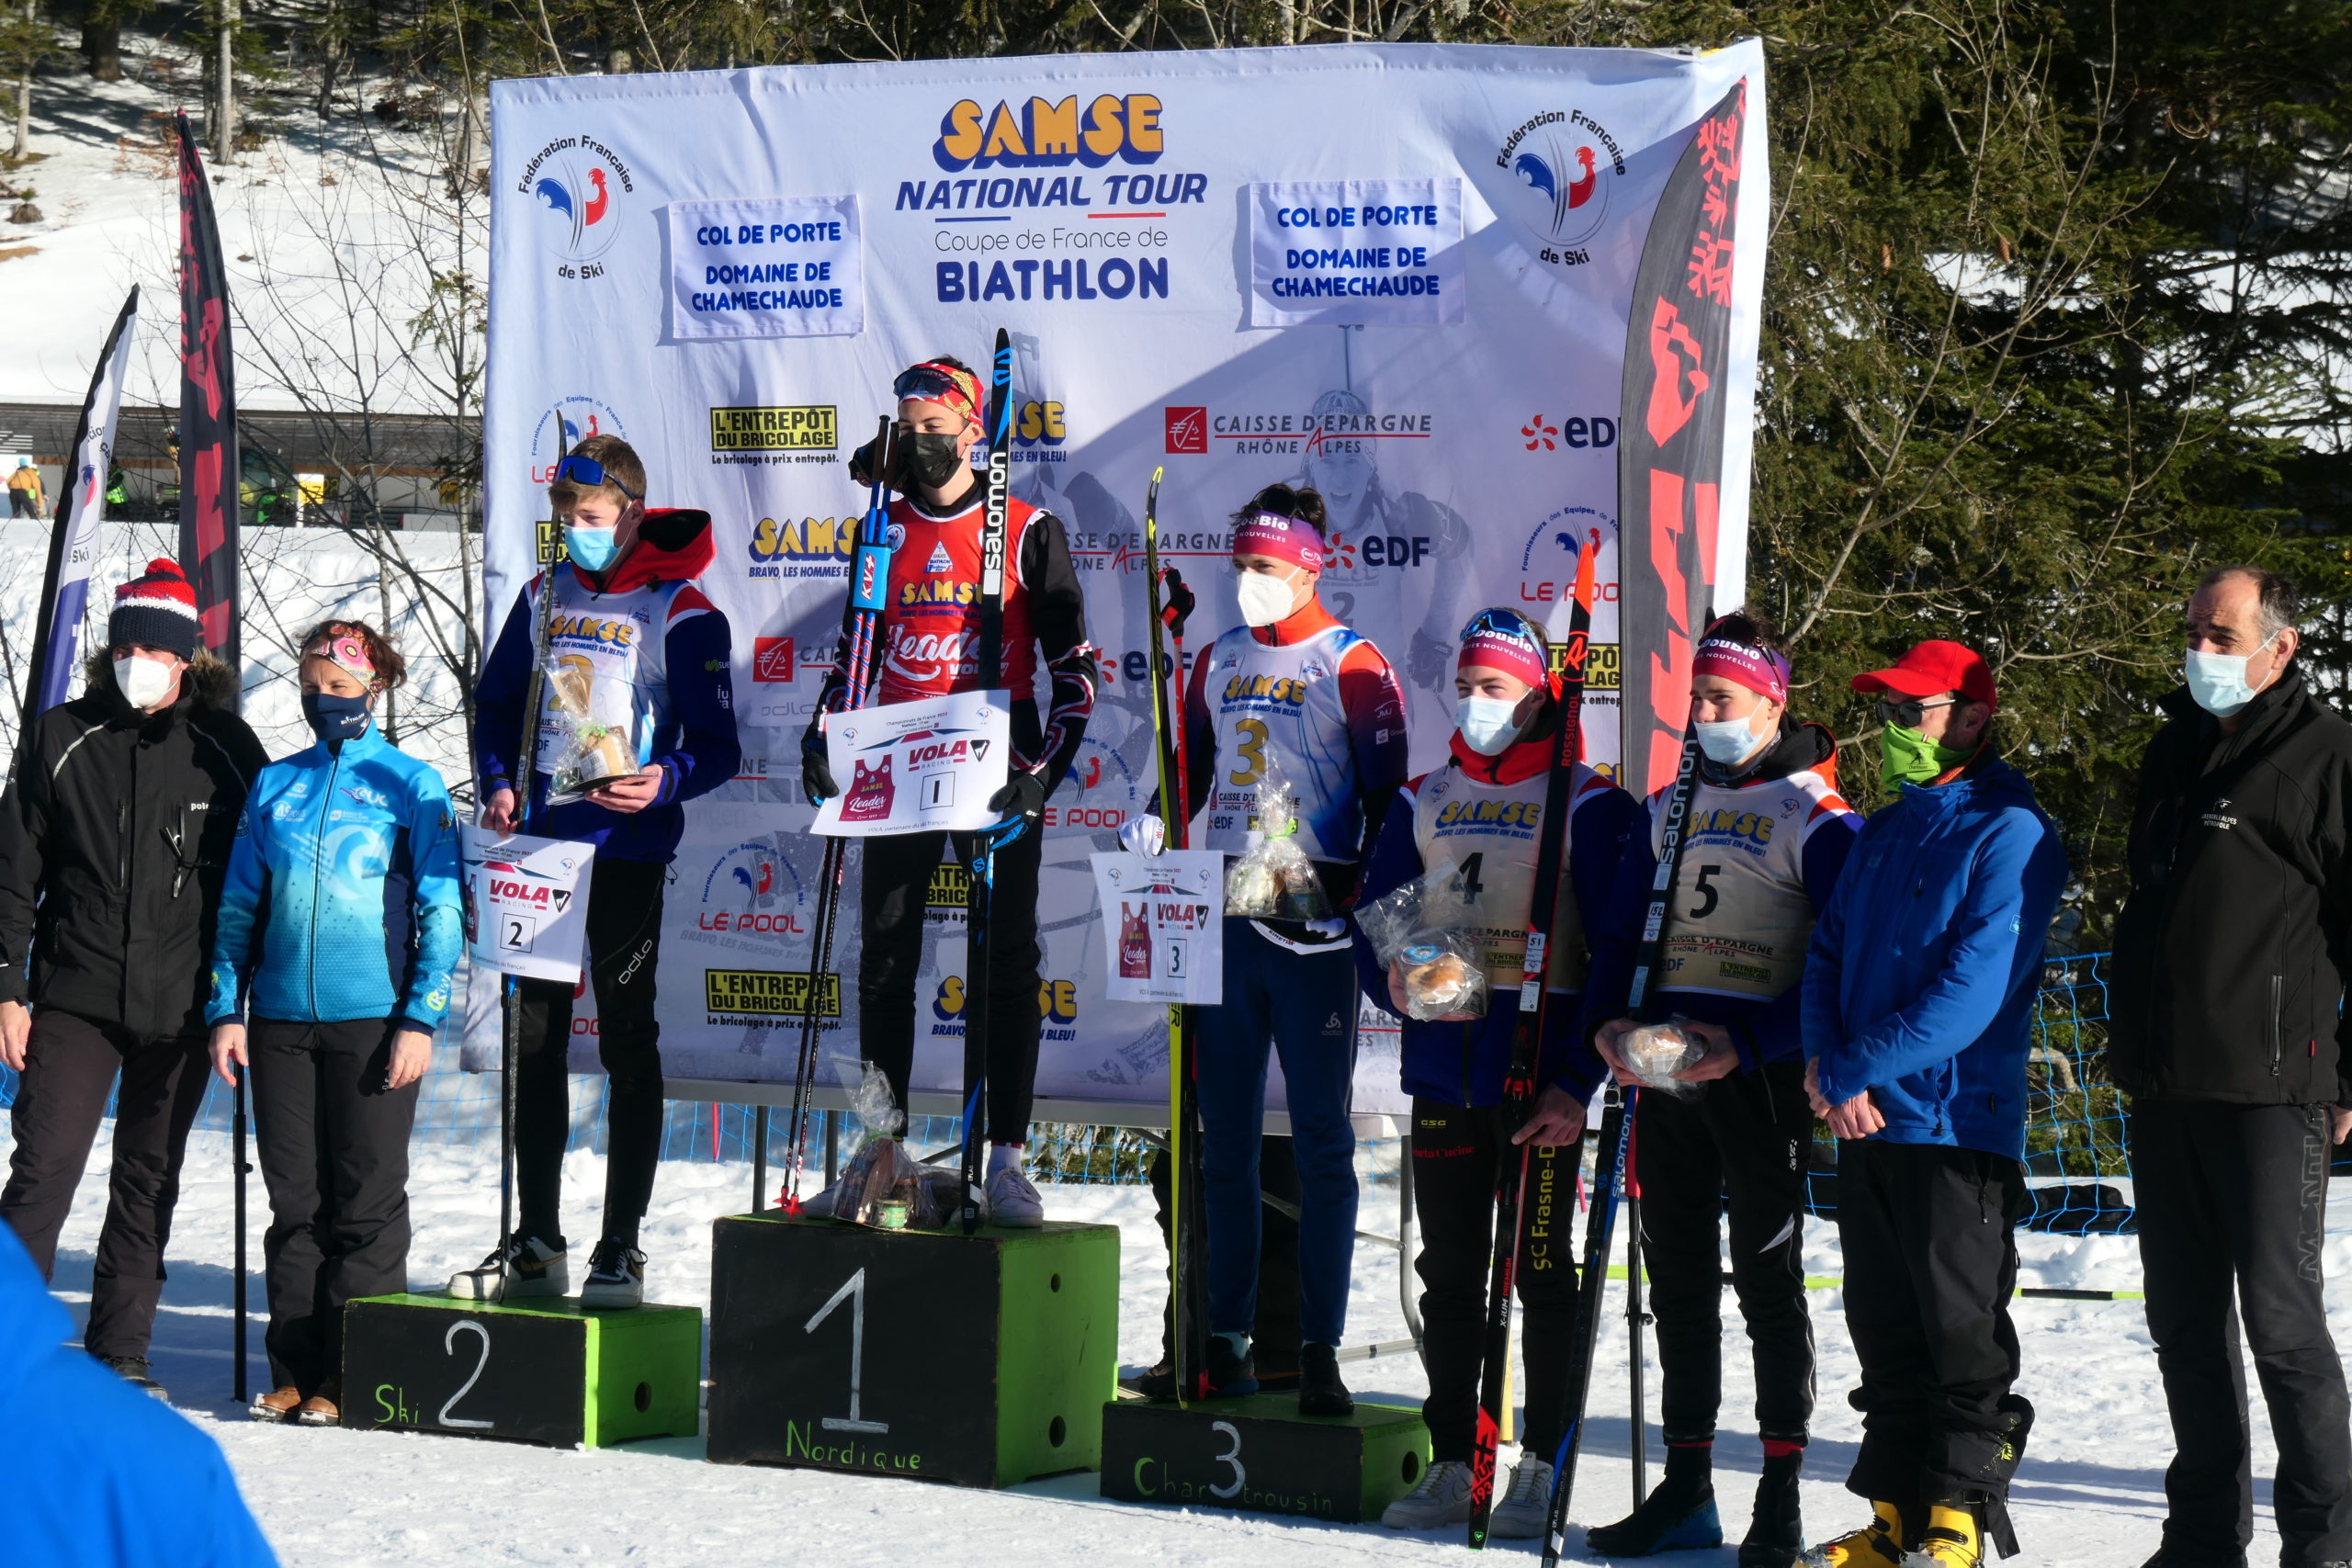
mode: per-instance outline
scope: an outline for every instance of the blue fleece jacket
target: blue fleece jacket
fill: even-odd
[[[9,1226],[0,1224],[0,1446],[8,1455],[8,1497],[0,1509],[0,1563],[51,1568],[119,1568],[126,1564],[173,1564],[176,1568],[275,1568],[277,1559],[241,1497],[230,1467],[213,1441],[176,1411],[136,1389],[66,1340],[75,1332],[72,1317],[47,1291],[31,1259]]]
[[[1453,1023],[1400,1019],[1401,1082],[1408,1094],[1474,1108],[1499,1105],[1520,1014],[1515,992],[1491,996],[1487,1015],[1472,1022]],[[1641,806],[1624,790],[1606,785],[1584,790],[1572,801],[1568,824],[1568,875],[1580,911],[1597,910],[1605,901],[1624,841],[1639,835]],[[1539,1046],[1538,1072],[1544,1082],[1560,1084],[1581,1100],[1589,1100],[1606,1070],[1580,1032],[1581,999],[1577,992],[1555,990],[1546,1010],[1544,1037]],[[1367,864],[1360,903],[1375,899],[1424,874],[1416,831],[1418,778],[1399,791],[1396,803],[1387,812]],[[1361,987],[1376,1007],[1392,1015],[1385,973],[1361,931],[1352,931]],[[1549,752],[1550,742],[1522,742],[1510,750]]]
[[[2020,1159],[2024,1155],[2029,1034],[2047,933],[2067,872],[2055,826],[2040,809],[2025,775],[1998,759],[1988,759],[1948,784],[1904,787],[1899,800],[1868,819],[1813,933],[1804,986],[1804,1053],[1818,1065],[1821,1092],[1834,1105],[1869,1089],[1885,1123],[1881,1141],[1962,1146]]]
[[[389,743],[373,724],[333,751],[322,742],[262,770],[248,797],[230,860],[215,931],[208,1023],[243,1018],[248,1002],[260,1017],[304,1022],[401,1018],[427,1033],[438,1029],[449,1009],[452,974],[464,941],[459,858],[450,803],[439,773]]]

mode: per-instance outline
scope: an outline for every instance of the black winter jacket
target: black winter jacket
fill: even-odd
[[[2236,734],[2227,735],[2180,690],[2163,699],[2170,719],[2148,747],[2127,857],[2132,887],[2118,922],[2109,988],[2111,1075],[2122,1089],[2152,1098],[2256,1105],[2329,1103],[2352,1107],[2352,1050],[2341,1006],[2345,976],[2352,971],[2352,728],[2309,691],[2295,669],[2251,702]]]
[[[232,672],[200,655],[173,707],[153,717],[135,712],[122,698],[102,657],[94,660],[86,694],[41,714],[0,807],[0,1000],[26,1001],[120,1025],[141,1038],[201,1032],[212,935],[225,872],[246,794],[267,756],[252,731],[229,707],[236,690]]]

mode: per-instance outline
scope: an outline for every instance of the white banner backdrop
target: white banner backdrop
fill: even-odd
[[[1106,1000],[1090,860],[1152,790],[1140,525],[1146,480],[1162,464],[1161,548],[1202,594],[1186,655],[1238,622],[1225,562],[1228,515],[1267,482],[1311,483],[1325,494],[1334,529],[1325,602],[1381,647],[1405,677],[1417,769],[1439,762],[1450,730],[1454,635],[1475,609],[1509,604],[1564,625],[1577,544],[1601,540],[1588,731],[1596,761],[1615,759],[1617,442],[1628,301],[1651,210],[1698,118],[1742,76],[1749,85],[1742,201],[1764,201],[1762,51],[1752,42],[1711,53],[1395,46],[983,60],[494,83],[487,604],[502,617],[530,569],[550,467],[570,443],[596,431],[626,436],[647,458],[650,502],[709,510],[718,557],[704,585],[731,621],[744,775],[695,806],[670,885],[659,975],[666,1068],[675,1077],[773,1080],[792,1076],[821,848],[797,788],[798,741],[831,655],[863,492],[845,475],[906,363],[947,352],[980,370],[1000,324],[1015,342],[1014,491],[1066,521],[1102,657],[1100,699],[1074,773],[1048,806],[1040,1097],[1164,1106],[1164,1010]],[[959,1090],[963,941],[956,869],[942,867],[918,1001],[917,1088]],[[1718,580],[1730,604],[1744,577],[1749,452],[1741,435],[1724,464]],[[1763,255],[1749,244],[1735,259],[1734,411],[1751,407]],[[853,864],[828,1010],[829,1050],[854,1042],[857,874]],[[1401,1110],[1392,1031],[1365,1032],[1356,1107]],[[495,1053],[495,995],[480,987],[469,1040]],[[572,1063],[594,1070],[594,1018],[582,996]],[[1763,233],[1762,211],[1741,213],[1737,232]]]

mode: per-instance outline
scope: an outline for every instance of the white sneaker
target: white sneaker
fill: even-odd
[[[1044,1223],[1042,1199],[1023,1170],[1016,1166],[1005,1165],[989,1173],[985,1186],[989,1224],[1012,1228],[1039,1228]]]
[[[1389,1529],[1419,1530],[1467,1523],[1471,1514],[1470,1467],[1466,1461],[1450,1461],[1433,1462],[1412,1490],[1387,1506],[1380,1521]]]
[[[622,1242],[607,1239],[599,1243],[579,1298],[582,1307],[605,1309],[634,1308],[641,1304],[643,1297],[642,1279],[647,1255]]]
[[[1492,1538],[1520,1540],[1541,1538],[1547,1524],[1552,1498],[1554,1469],[1550,1462],[1532,1457],[1523,1457],[1514,1469],[1507,1491],[1491,1510],[1488,1531]]]
[[[454,1299],[486,1301],[561,1296],[568,1292],[568,1270],[565,1252],[536,1237],[512,1238],[492,1251],[479,1267],[452,1276],[448,1292]]]

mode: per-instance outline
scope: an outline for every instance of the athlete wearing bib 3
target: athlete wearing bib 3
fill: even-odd
[[[1401,1021],[1402,1083],[1413,1098],[1414,1203],[1424,1240],[1419,1260],[1431,1463],[1419,1484],[1383,1514],[1391,1528],[1422,1529],[1466,1522],[1472,1510],[1470,1473],[1487,1312],[1487,1297],[1499,1165],[1529,1144],[1517,1292],[1526,1312],[1523,1456],[1490,1519],[1495,1537],[1540,1536],[1551,1494],[1552,1462],[1566,1418],[1577,1285],[1571,1223],[1586,1101],[1604,1073],[1576,1028],[1588,961],[1582,910],[1600,910],[1642,812],[1634,798],[1580,762],[1571,779],[1565,874],[1556,884],[1545,984],[1555,995],[1536,1063],[1541,1092],[1532,1115],[1514,1137],[1505,1109],[1504,1081],[1521,1017],[1517,1008],[1547,789],[1558,742],[1560,689],[1543,631],[1512,610],[1496,607],[1476,615],[1459,637],[1456,725],[1447,762],[1401,788],[1367,866],[1361,904],[1450,867],[1487,976],[1486,1014],[1418,1021],[1407,1016],[1403,962],[1383,967],[1361,931],[1354,944],[1363,993]]]
[[[1728,1197],[1731,1277],[1752,1346],[1764,1468],[1739,1560],[1743,1568],[1787,1568],[1803,1547],[1797,1484],[1814,1399],[1814,1341],[1804,1292],[1803,1224],[1813,1120],[1804,1086],[1800,983],[1815,918],[1836,885],[1861,822],[1836,792],[1834,739],[1824,728],[1786,718],[1791,667],[1775,631],[1762,616],[1740,610],[1713,624],[1693,657],[1691,721],[1702,754],[1664,936],[1662,1002],[1706,1048],[1702,1060],[1676,1076],[1694,1090],[1687,1099],[1657,1089],[1639,1096],[1634,1159],[1662,1379],[1662,1427],[1668,1451],[1665,1478],[1629,1518],[1587,1531],[1591,1549],[1615,1558],[1720,1544],[1710,1458],[1721,1396],[1721,1216]],[[1663,789],[1649,799],[1649,831],[1630,840],[1605,919],[1595,927],[1586,1021],[1596,1047],[1623,1083],[1635,1082],[1614,1046],[1635,1022],[1623,1015],[1665,826]]]
[[[1286,920],[1226,918],[1222,1003],[1194,1011],[1209,1259],[1209,1380],[1213,1392],[1242,1395],[1258,1388],[1248,1339],[1255,1315],[1261,1206],[1259,1161],[1269,1048],[1281,1056],[1299,1188],[1300,1412],[1340,1416],[1353,1409],[1335,1360],[1345,1319],[1357,1211],[1353,1131],[1348,1120],[1357,999],[1345,919]],[[1232,556],[1242,626],[1226,633],[1194,661],[1185,701],[1186,761],[1207,815],[1199,847],[1239,855],[1266,837],[1255,815],[1261,784],[1272,773],[1296,792],[1295,840],[1313,866],[1336,917],[1353,902],[1365,853],[1406,772],[1408,739],[1401,686],[1379,649],[1332,617],[1316,596],[1326,551],[1321,498],[1312,490],[1271,485],[1234,516]],[[1148,814],[1121,832],[1128,847],[1157,852],[1160,822]]]
[[[1012,757],[1009,781],[989,804],[1006,818],[1027,817],[1030,828],[996,852],[989,995],[964,1003],[989,1010],[986,1130],[991,1145],[985,1188],[992,1224],[1041,1226],[1042,1201],[1020,1168],[1034,1095],[1041,1027],[1036,909],[1045,802],[1066,775],[1082,739],[1094,700],[1096,652],[1087,639],[1083,598],[1062,523],[1049,512],[1007,498],[1001,670],[979,671],[981,542],[987,491],[968,461],[987,425],[983,389],[971,369],[944,355],[911,367],[899,378],[898,468],[887,479],[902,492],[887,510],[891,550],[888,593],[878,637],[884,650],[874,700],[883,705],[993,688],[1010,693]],[[960,863],[973,860],[974,836],[931,831],[865,839],[862,845],[859,1013],[864,1055],[887,1076],[899,1109],[906,1109],[914,1049],[916,994],[929,890],[950,837]],[[803,743],[803,785],[812,804],[840,792],[826,760],[821,718],[845,704],[850,652],[842,641]],[[852,479],[868,483],[872,451],[863,448],[852,461]],[[1041,665],[1051,682],[1042,718],[1035,689]],[[811,1210],[831,1212],[821,1194]]]

